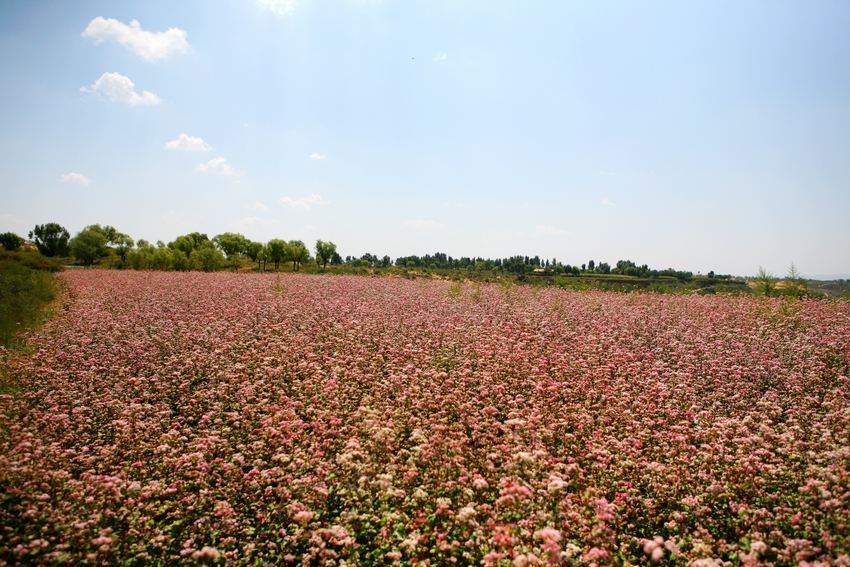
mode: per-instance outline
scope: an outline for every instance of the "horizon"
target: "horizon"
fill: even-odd
[[[26,236],[36,223],[59,222],[73,234],[91,223],[109,224],[137,239],[168,242],[180,234],[238,232],[261,242],[274,238],[335,241],[342,257],[371,253],[396,257],[444,252],[454,257],[538,256],[571,264],[626,259],[654,267],[748,276],[762,267],[781,277],[793,261],[803,275],[850,278],[850,65],[850,5],[838,2],[671,5],[660,3],[533,6],[507,2],[402,2],[391,0],[259,0],[210,5],[88,2],[55,5],[39,2],[0,5],[0,56],[9,87],[0,93],[3,200],[0,228]]]

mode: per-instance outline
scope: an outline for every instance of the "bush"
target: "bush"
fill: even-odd
[[[10,251],[15,251],[19,250],[25,240],[16,234],[9,232],[4,233],[0,233],[0,245],[2,245],[5,250]]]
[[[54,298],[53,278],[49,272],[54,265],[48,262],[41,264],[44,268],[33,268],[33,264],[37,264],[29,254],[17,254],[5,253],[0,258],[0,345],[8,346],[14,343],[17,333],[23,328],[34,325],[38,320],[44,305]]]

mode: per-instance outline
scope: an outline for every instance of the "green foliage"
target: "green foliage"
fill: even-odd
[[[122,265],[126,262],[128,252],[134,247],[134,241],[128,235],[117,231],[111,227],[104,227],[111,230],[107,232],[107,243],[113,247],[117,255],[121,261]]]
[[[267,243],[266,248],[268,259],[274,263],[274,269],[278,271],[280,263],[287,258],[287,243],[280,239],[272,239]]]
[[[89,266],[107,254],[107,243],[108,239],[103,228],[98,225],[90,225],[78,233],[70,242],[70,249],[73,256],[84,265]]]
[[[57,223],[48,223],[43,225],[36,225],[33,230],[29,232],[29,238],[33,240],[41,254],[48,257],[61,256],[67,255],[68,251],[68,243],[70,235],[66,229]]]
[[[228,259],[231,259],[247,252],[251,243],[243,234],[226,232],[218,235],[213,238],[213,242],[221,249]]]
[[[293,271],[298,271],[303,263],[307,262],[310,258],[309,251],[305,244],[299,240],[294,240],[287,242],[285,247],[287,260],[293,262]]]
[[[792,261],[787,274],[783,282],[783,286],[781,290],[783,295],[794,297],[802,297],[808,294],[808,285],[805,279],[801,276],[794,263]]]
[[[769,272],[760,266],[757,275],[754,280],[755,282],[757,292],[768,297],[776,294],[776,278]]]
[[[210,240],[206,234],[195,232],[193,232],[188,234],[179,236],[173,241],[168,244],[168,247],[180,251],[188,257],[191,257],[192,254],[203,246],[210,244]]]
[[[192,267],[198,270],[208,272],[217,270],[224,264],[225,258],[221,252],[210,243],[206,245],[200,246],[193,254],[191,258],[192,262]]]
[[[11,232],[7,232],[3,233],[0,233],[0,245],[2,245],[5,250],[10,251],[15,251],[19,250],[22,245],[24,241],[20,236]]]
[[[336,244],[330,241],[317,240],[315,246],[316,259],[317,263],[321,262],[323,268],[326,268],[327,264],[333,259],[336,254],[337,257],[337,248]]]
[[[27,260],[28,254],[3,253],[0,257],[0,345],[9,346],[13,344],[17,333],[22,329],[37,323],[44,307],[54,296],[53,279],[49,271],[54,265],[48,261],[39,264],[47,269],[32,267],[40,263],[36,261]]]

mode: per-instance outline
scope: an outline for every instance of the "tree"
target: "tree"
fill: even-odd
[[[275,270],[277,271],[281,262],[287,257],[287,243],[280,239],[274,239],[267,242],[266,248],[269,261],[270,259],[274,264]]]
[[[286,258],[293,263],[293,271],[298,271],[302,263],[309,261],[309,250],[303,242],[299,240],[291,240],[286,245]]]
[[[755,280],[756,288],[762,295],[770,296],[774,294],[776,287],[776,278],[769,272],[760,266]]]
[[[22,245],[24,241],[20,236],[11,232],[6,232],[4,233],[0,233],[0,243],[6,250],[11,251],[15,251],[19,249]]]
[[[126,260],[128,251],[134,246],[134,240],[124,233],[116,232],[111,239],[107,237],[110,244],[114,246],[115,250],[123,264]]]
[[[182,251],[187,257],[191,257],[192,253],[199,249],[210,241],[206,234],[195,232],[184,235],[178,236],[175,240],[168,244],[169,247],[173,249]]]
[[[202,245],[194,251],[191,258],[193,267],[206,272],[214,271],[222,265],[225,259],[221,252],[209,241],[204,245]]]
[[[317,240],[315,246],[316,259],[317,265],[320,261],[324,270],[328,264],[337,252],[336,244],[330,241]]]
[[[84,265],[88,266],[92,265],[95,261],[107,254],[107,238],[102,228],[98,225],[91,225],[86,227],[75,236],[70,242],[70,249],[73,256]]]
[[[262,269],[261,268],[261,263],[263,259],[264,253],[264,246],[262,243],[249,241],[245,248],[245,254],[253,261],[258,262],[258,270]]]
[[[29,238],[34,241],[40,253],[49,257],[67,255],[70,235],[66,229],[57,223],[49,223],[42,225],[36,225],[33,230],[29,232]]]
[[[246,252],[251,242],[242,234],[228,232],[220,234],[214,237],[213,241],[224,253],[229,260],[241,254]]]
[[[804,296],[807,292],[807,282],[801,275],[793,262],[792,262],[787,273],[784,283],[784,291],[789,295],[800,297]]]
[[[588,261],[587,266],[588,271],[593,272],[595,269],[595,265],[596,267],[595,261],[591,259],[591,260]]]

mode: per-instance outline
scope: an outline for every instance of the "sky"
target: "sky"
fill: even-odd
[[[74,233],[92,223],[109,224],[137,239],[168,241],[185,232],[240,232],[253,239],[332,239],[342,255],[409,255],[442,251],[454,256],[535,255],[574,264],[625,259],[659,268],[750,275],[761,266],[781,276],[793,261],[804,275],[850,275],[850,5],[844,0],[645,2],[498,0],[302,0],[51,2],[0,2],[0,230],[25,234],[37,223],[58,222]]]

